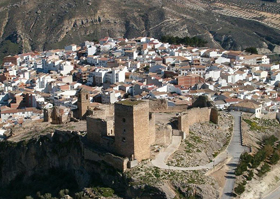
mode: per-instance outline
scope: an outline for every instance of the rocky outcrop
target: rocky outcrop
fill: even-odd
[[[80,136],[70,133],[54,133],[53,135],[43,136],[38,139],[34,139],[27,141],[22,141],[18,143],[6,142],[0,142],[0,156],[2,163],[0,170],[2,175],[1,182],[2,185],[6,185],[14,179],[20,174],[24,174],[25,178],[27,179],[31,176],[37,172],[43,173],[53,168],[60,168],[64,170],[71,171],[77,174],[77,179],[80,179],[79,175],[83,173],[87,179],[83,161],[82,157],[83,151],[83,146],[79,137]],[[87,183],[83,181],[77,182],[82,186]]]
[[[84,158],[84,152],[86,146],[82,140],[83,138],[76,132],[65,132],[57,131],[51,135],[42,136],[37,139],[32,139],[28,141],[22,141],[18,143],[6,142],[0,142],[0,186],[5,187],[20,177],[22,185],[28,183],[37,175],[43,176],[47,176],[54,170],[68,173],[74,176],[77,183],[81,190],[91,184],[88,183],[100,183],[100,185],[110,187],[120,193],[121,196],[131,198],[165,198],[165,193],[158,188],[145,185],[130,186],[129,183],[131,179],[125,175],[125,173],[120,172],[113,167],[107,164],[103,161],[88,160]],[[2,197],[0,191],[0,199]]]

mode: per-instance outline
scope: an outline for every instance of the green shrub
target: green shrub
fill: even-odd
[[[99,187],[95,187],[92,189],[96,192],[95,193],[100,195],[104,197],[112,197],[114,193],[114,190],[110,188]]]
[[[249,173],[248,174],[246,178],[248,181],[252,180],[252,179],[254,175],[253,171],[251,170],[247,172]]]
[[[261,162],[265,160],[266,156],[266,151],[264,149],[260,149],[253,157],[251,161],[251,164],[252,168],[257,168],[259,166]]]
[[[207,41],[197,37],[192,37],[192,38],[185,36],[187,37],[182,38],[166,35],[168,36],[162,36],[160,40],[163,42],[167,42],[171,44],[181,44],[188,45],[192,46],[201,47],[205,46],[207,43]]]
[[[269,171],[270,171],[270,167],[266,162],[261,168],[258,173],[258,176],[261,177],[262,176]]]
[[[240,162],[240,163],[237,167],[235,171],[235,175],[239,176],[242,175],[243,172],[247,171],[247,169],[248,163],[244,162]]]
[[[242,119],[250,126],[250,130],[255,131],[261,131],[265,129],[264,127],[260,126],[254,121],[252,121],[248,119]]]
[[[265,145],[268,145],[273,146],[274,145],[277,140],[278,142],[278,138],[277,138],[273,135],[271,136],[270,136],[266,138],[265,137],[263,141]]]
[[[272,146],[270,145],[265,145],[264,148],[264,150],[266,154],[266,158],[271,156],[273,154],[274,150]]]
[[[245,191],[245,187],[242,183],[240,184],[236,187],[234,188],[234,192],[239,195],[243,193]]]
[[[275,164],[279,161],[279,156],[277,151],[275,151],[270,159],[270,163],[274,165]]]
[[[249,154],[246,152],[242,154],[241,153],[240,160],[242,162],[244,162],[249,164],[251,161],[253,157]]]
[[[258,54],[258,52],[256,48],[257,47],[249,47],[244,50],[248,53],[254,54]]]

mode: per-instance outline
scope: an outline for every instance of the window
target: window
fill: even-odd
[[[126,121],[126,119],[124,118],[122,120],[124,124]]]
[[[124,135],[126,132],[125,128],[123,131]]]
[[[122,139],[122,142],[125,142],[126,140],[126,138],[124,136]]]

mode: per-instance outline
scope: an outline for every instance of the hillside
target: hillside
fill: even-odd
[[[228,1],[224,0],[63,0],[59,1],[51,0],[2,0],[0,3],[0,53],[13,53],[18,51],[43,50],[54,48],[59,48],[72,43],[78,43],[85,40],[99,39],[104,36],[119,37],[123,37],[152,36],[158,38],[163,35],[186,36],[198,36],[207,40],[209,46],[218,47],[222,47],[226,49],[242,49],[252,46],[273,50],[275,46],[280,44],[280,5],[276,3],[265,2],[258,0],[232,0]],[[17,44],[11,46],[11,42]]]

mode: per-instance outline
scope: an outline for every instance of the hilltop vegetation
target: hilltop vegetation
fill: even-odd
[[[200,38],[196,37],[190,37],[192,38],[185,36],[187,37],[181,38],[177,37],[176,35],[176,37],[168,35],[166,36],[162,36],[160,40],[163,42],[173,44],[181,44],[197,47],[201,47],[205,46],[208,42]]]

